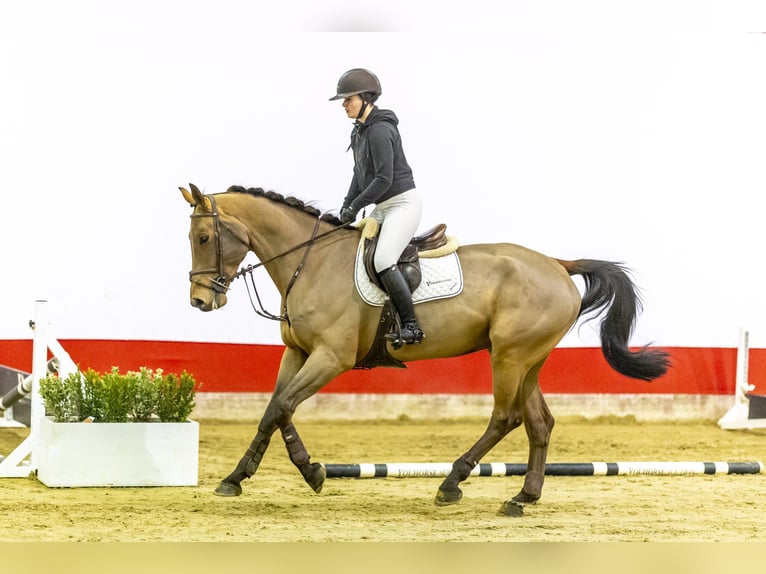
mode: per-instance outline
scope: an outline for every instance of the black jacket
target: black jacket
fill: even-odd
[[[350,148],[354,155],[354,174],[342,207],[350,207],[355,213],[371,203],[380,203],[415,187],[412,171],[407,162],[403,149],[400,135],[397,127],[398,119],[393,111],[380,109],[375,106],[364,123],[357,123],[352,131]]]

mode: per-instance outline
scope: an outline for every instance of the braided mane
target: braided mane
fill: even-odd
[[[259,187],[250,187],[246,188],[243,186],[233,185],[228,188],[226,192],[245,193],[259,197],[263,197],[272,201],[283,204],[308,214],[321,220],[334,225],[339,226],[340,222],[339,218],[329,213],[322,214],[319,209],[311,205],[306,204],[303,200],[291,196],[286,197],[279,193],[274,191],[267,191]]]

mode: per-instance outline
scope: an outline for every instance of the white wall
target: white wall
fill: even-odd
[[[385,91],[379,105],[396,110],[416,182],[428,199],[422,228],[444,221],[462,242],[517,242],[561,258],[599,258],[623,261],[634,270],[646,302],[634,342],[679,346],[736,346],[740,324],[751,328],[751,346],[766,347],[762,197],[766,188],[766,8],[763,3],[722,0],[649,2],[579,1],[442,2],[432,8],[399,1],[379,4],[302,1],[287,3],[168,1],[99,2],[49,1],[0,3],[0,214],[0,338],[26,338],[35,298],[47,299],[59,338],[119,338],[277,343],[278,326],[252,314],[242,283],[236,284],[227,308],[205,315],[188,306],[188,209],[176,188],[191,181],[211,193],[235,184],[265,187],[313,201],[323,210],[338,208],[348,186],[352,159],[345,152],[350,125],[338,102],[327,102],[339,75],[349,67],[368,66],[379,74]],[[597,345],[593,327],[585,326],[566,337],[565,346]],[[265,273],[259,278],[272,310],[278,307]]]

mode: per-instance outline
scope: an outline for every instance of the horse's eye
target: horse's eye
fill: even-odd
[[[202,245],[206,244],[209,240],[209,235],[205,234],[199,236],[199,243]]]

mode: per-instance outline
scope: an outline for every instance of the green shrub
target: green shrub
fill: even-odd
[[[186,420],[194,408],[195,382],[192,376],[184,371],[180,377],[170,374],[162,378],[158,386],[159,396],[157,402],[157,414],[162,422],[181,422]]]
[[[102,389],[103,385],[102,378],[100,374],[92,369],[88,369],[83,375],[81,396],[82,396],[80,411],[81,415],[79,421],[89,416],[100,421],[104,419],[104,394]]]
[[[133,404],[133,393],[135,386],[135,378],[132,373],[121,375],[116,367],[113,367],[111,371],[103,375],[101,381],[101,390],[103,394],[103,409],[102,416],[99,420],[102,422],[127,422],[129,412],[131,412]]]
[[[69,375],[64,379],[54,376],[47,376],[39,381],[39,392],[45,403],[48,410],[56,422],[69,422],[73,420],[80,420],[80,415],[83,397],[82,393],[84,376],[78,372]]]
[[[160,381],[162,378],[162,371],[158,370],[156,374],[150,370],[142,367],[138,373],[132,373],[134,376],[133,383],[131,415],[133,420],[139,422],[145,422],[149,420],[157,409]]]
[[[145,422],[157,418],[162,422],[182,422],[187,420],[195,405],[194,399],[197,385],[193,377],[184,371],[180,376],[173,374],[164,375],[162,370],[153,371],[143,367],[137,372],[120,373],[116,366],[109,373],[101,374],[91,369],[83,373],[78,371],[62,379],[55,375],[50,375],[40,380],[39,389],[48,413],[58,422],[81,421],[91,416],[95,422]]]

